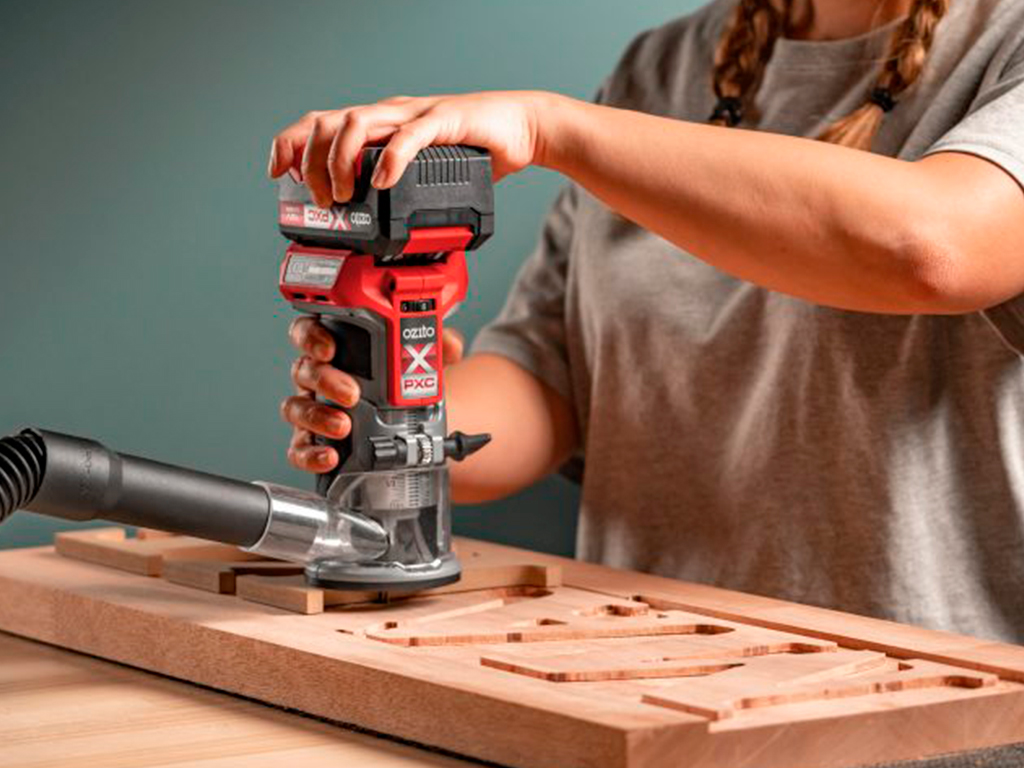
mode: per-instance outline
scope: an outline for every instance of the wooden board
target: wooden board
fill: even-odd
[[[480,759],[529,768],[547,766],[791,768],[860,765],[1024,741],[1024,648],[915,628],[472,541],[458,542],[467,575],[463,583],[388,603],[373,602],[377,596],[332,593],[306,587],[288,564],[262,562],[199,542],[150,537],[135,542],[103,530],[65,535],[61,547],[0,552],[0,629]]]

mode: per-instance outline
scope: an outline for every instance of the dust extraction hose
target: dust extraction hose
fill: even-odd
[[[266,490],[257,485],[173,466],[112,451],[97,442],[38,429],[24,429],[20,434],[0,439],[0,524],[18,508],[73,521],[99,519],[184,534],[244,547],[255,545],[264,534],[271,511],[271,501]]]

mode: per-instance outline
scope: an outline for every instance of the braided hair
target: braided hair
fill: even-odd
[[[728,25],[717,46],[713,71],[713,90],[718,100],[710,122],[732,128],[742,122],[745,105],[757,86],[772,54],[776,40],[784,33],[791,0],[739,0],[732,14]]]
[[[773,51],[775,41],[785,32],[792,0],[739,0],[718,44],[713,71],[713,87],[717,102],[710,121],[716,125],[735,126],[742,122],[745,109],[757,87]],[[883,66],[865,104],[826,128],[818,138],[824,141],[868,151],[886,113],[896,107],[902,95],[918,80],[934,41],[937,26],[948,11],[949,0],[913,0],[909,14],[893,34]]]

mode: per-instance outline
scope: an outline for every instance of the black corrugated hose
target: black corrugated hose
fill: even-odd
[[[30,504],[37,494],[42,483],[46,465],[46,456],[45,445],[41,436],[34,430],[26,429],[17,435],[0,438],[0,524],[16,510]]]

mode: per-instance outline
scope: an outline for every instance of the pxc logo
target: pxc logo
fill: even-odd
[[[402,393],[404,397],[413,398],[431,397],[436,396],[438,387],[438,381],[435,375],[427,376],[411,376],[403,377],[402,384]]]
[[[433,359],[433,343],[421,346],[403,345],[403,372],[401,378],[401,393],[404,398],[425,398],[438,396],[439,390],[439,378],[435,368],[436,363]]]
[[[341,231],[350,231],[354,229],[368,230],[372,223],[372,215],[368,212],[350,210],[346,207],[333,207],[329,209],[320,208],[314,205],[306,204],[303,210],[303,223],[306,228],[323,229]]]
[[[350,228],[345,219],[345,209],[324,209],[314,205],[307,204],[304,208],[304,226],[309,228],[346,231]]]
[[[412,398],[436,397],[439,393],[438,357],[439,351],[436,341],[437,333],[436,320],[430,316],[422,318],[402,318],[400,327],[401,344],[401,392],[403,397]]]

